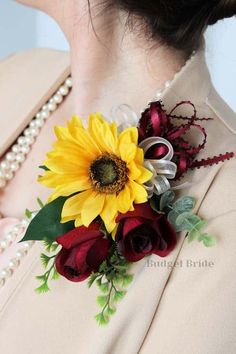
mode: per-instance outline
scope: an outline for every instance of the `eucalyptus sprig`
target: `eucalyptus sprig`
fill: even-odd
[[[128,272],[130,265],[119,253],[115,248],[113,253],[108,260],[104,261],[100,266],[99,271],[90,275],[88,282],[88,285],[90,288],[95,281],[101,293],[97,298],[98,305],[102,308],[101,312],[96,315],[95,318],[99,325],[104,325],[108,324],[110,318],[116,311],[116,303],[124,297],[126,293],[126,287],[131,283],[133,279],[133,275],[129,274]]]
[[[188,231],[187,237],[189,242],[196,240],[203,243],[206,247],[213,247],[216,243],[215,237],[211,235],[204,232],[205,227],[207,226],[207,222],[193,212],[196,202],[195,198],[189,196],[185,196],[175,200],[176,197],[174,191],[168,191],[162,195],[159,202],[159,207],[160,211],[166,211],[168,220],[172,225],[176,232]]]

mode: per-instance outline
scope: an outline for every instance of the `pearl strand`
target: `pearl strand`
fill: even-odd
[[[4,188],[7,182],[11,180],[16,172],[24,161],[41,129],[49,117],[63,101],[64,99],[69,93],[72,86],[72,79],[70,75],[56,92],[35,116],[27,128],[24,130],[22,135],[18,138],[17,143],[13,145],[10,151],[0,163],[0,189]],[[35,243],[35,241],[29,241],[22,243],[22,246],[17,251],[14,257],[10,259],[7,266],[4,269],[0,270],[0,290],[4,286],[9,278],[11,278],[21,263],[22,259],[26,257],[29,251]],[[14,226],[12,230],[8,232],[0,243],[0,255],[4,252],[12,245],[19,235],[24,233],[30,221],[24,218],[19,224]]]
[[[28,155],[35,140],[39,134],[41,129],[49,117],[57,108],[61,104],[64,99],[69,93],[72,86],[72,79],[70,75],[56,92],[42,108],[36,115],[25,130],[24,130],[22,135],[18,138],[17,143],[13,145],[10,151],[6,154],[5,158],[1,161],[0,166],[0,189],[5,187],[8,181],[12,180],[16,171],[17,171]]]
[[[17,251],[14,257],[10,259],[7,266],[1,270],[0,271],[0,288],[2,288],[6,283],[9,278],[13,275],[16,270],[20,265],[22,260],[28,253],[32,246],[34,245],[35,241],[28,241],[23,243],[22,244],[22,245]],[[9,247],[10,247],[20,234],[23,234],[25,230],[26,230],[29,223],[29,220],[25,219],[23,219],[20,223],[14,226],[12,230],[7,233],[4,238],[0,243],[0,254],[2,254]]]

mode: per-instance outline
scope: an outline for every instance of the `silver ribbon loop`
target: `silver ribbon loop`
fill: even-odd
[[[169,180],[175,178],[177,171],[177,165],[171,161],[174,155],[174,151],[172,146],[169,141],[163,138],[159,137],[151,137],[146,139],[139,144],[139,147],[143,149],[145,155],[148,150],[153,146],[159,144],[165,145],[168,149],[167,154],[163,158],[159,159],[145,159],[144,164],[146,168],[150,170],[153,174],[152,178],[144,185],[148,193],[148,197],[151,198],[155,194],[160,195],[162,194],[171,188]]]

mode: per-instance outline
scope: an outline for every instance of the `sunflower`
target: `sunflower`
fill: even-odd
[[[83,125],[81,119],[75,116],[68,122],[67,127],[55,127],[55,132],[57,139],[53,146],[53,150],[47,154],[47,158],[44,163],[48,170],[38,179],[41,183],[55,190],[48,201],[51,201],[61,196],[68,197],[63,207],[61,218],[62,223],[75,220],[75,227],[83,225],[88,226],[97,216],[101,217],[108,231],[112,232],[116,226],[115,219],[119,213],[124,213],[134,210],[133,203],[143,203],[147,201],[147,193],[143,184],[152,178],[152,173],[143,166],[144,158],[143,150],[138,147],[138,131],[136,127],[128,128],[118,135],[116,123],[107,123],[100,113],[90,115],[87,129]]]

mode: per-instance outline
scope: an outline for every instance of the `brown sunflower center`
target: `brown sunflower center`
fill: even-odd
[[[94,189],[99,192],[102,193],[112,194],[120,192],[124,187],[128,179],[128,171],[127,166],[125,162],[115,155],[111,154],[104,154],[93,161],[90,166],[89,173],[90,179],[92,183]]]

